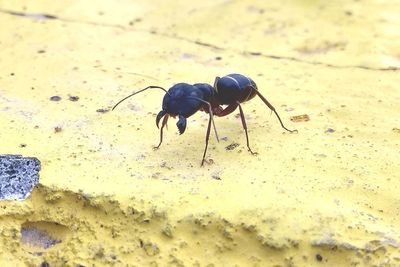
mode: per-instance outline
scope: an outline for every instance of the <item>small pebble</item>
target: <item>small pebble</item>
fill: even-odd
[[[54,96],[50,97],[50,100],[53,101],[60,101],[61,99],[61,97],[59,96]]]

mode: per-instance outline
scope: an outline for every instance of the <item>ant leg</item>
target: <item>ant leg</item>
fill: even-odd
[[[248,87],[248,92],[245,91],[242,95],[242,96],[239,97],[238,102],[234,102],[230,104],[225,108],[221,110],[214,112],[215,115],[219,117],[227,116],[228,115],[235,111],[238,106],[238,103],[245,102],[250,96],[254,88],[252,87]]]
[[[197,100],[204,103],[208,108],[208,112],[203,106],[201,110],[204,111],[210,115],[210,119],[212,123],[216,137],[216,138],[219,143],[219,139],[215,124],[213,118],[214,114],[213,113],[212,107],[210,103],[202,99],[195,97],[190,96],[186,98],[190,98],[195,99]]]
[[[269,103],[267,99],[263,96],[262,95],[258,90],[253,87],[253,89],[254,89],[256,93],[267,106],[275,113],[283,129],[284,128],[286,131],[291,132],[299,132],[295,129],[296,130],[290,130],[284,126],[282,122],[280,117],[273,106]]]
[[[215,116],[221,117],[226,116],[230,114],[234,111],[235,111],[238,106],[238,104],[237,103],[233,103],[229,105],[224,109],[223,110],[216,113],[215,112]]]
[[[257,152],[253,152],[250,147],[249,142],[248,134],[247,129],[247,127],[244,114],[242,108],[240,104],[238,102],[238,105],[240,113],[242,123],[243,129],[244,127],[246,137],[247,145],[249,152],[251,152],[252,156],[253,155],[259,154]]]
[[[157,114],[156,119],[156,125],[158,129],[159,127],[159,122],[163,116],[164,116],[168,113],[166,111],[162,110]]]
[[[210,134],[211,126],[211,121],[212,119],[210,114],[210,117],[207,129],[206,138],[206,143],[203,155],[201,166],[205,165],[204,164],[206,152],[208,147],[208,143]]]
[[[208,106],[208,110],[209,108],[208,112],[210,115],[210,119],[214,128],[214,130],[216,137],[216,138],[219,143],[219,139],[215,124],[213,118],[213,114],[214,116],[211,105],[209,102],[204,101]]]
[[[169,114],[166,114],[163,119],[161,128],[160,129],[160,141],[158,145],[159,146],[155,146],[154,149],[158,149],[162,143],[163,139],[163,130],[164,126],[166,126],[169,116]]]

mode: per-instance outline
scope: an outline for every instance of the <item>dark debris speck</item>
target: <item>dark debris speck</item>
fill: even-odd
[[[224,148],[228,151],[229,151],[233,150],[240,145],[237,143],[233,143],[229,145]]]
[[[353,12],[351,11],[345,11],[345,14],[348,16],[352,16],[353,14]]]
[[[96,112],[101,113],[106,113],[110,111],[107,109],[99,108],[101,109],[97,109]]]
[[[221,180],[221,177],[218,175],[217,174],[213,174],[212,177],[213,179],[217,180]]]
[[[315,257],[317,261],[321,262],[323,259],[323,258],[320,254],[316,254]]]
[[[73,102],[75,102],[79,100],[79,97],[77,96],[69,96],[69,100]]]

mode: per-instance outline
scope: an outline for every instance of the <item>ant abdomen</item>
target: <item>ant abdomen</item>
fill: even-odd
[[[256,96],[256,92],[251,88],[257,88],[256,85],[252,79],[243,75],[239,74],[230,74],[219,78],[217,77],[214,87],[218,93],[217,95],[219,102],[223,105],[228,105],[238,101],[241,103],[248,101]]]

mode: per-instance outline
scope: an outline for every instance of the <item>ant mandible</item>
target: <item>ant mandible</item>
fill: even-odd
[[[209,120],[206,135],[206,142],[202,159],[201,166],[204,166],[206,152],[207,150],[211,127],[213,125],[217,141],[219,141],[217,132],[213,118],[214,115],[220,117],[226,116],[239,108],[240,116],[246,137],[247,147],[252,154],[257,154],[250,149],[246,122],[241,104],[252,99],[257,95],[276,115],[282,127],[289,132],[297,132],[297,130],[290,130],[284,126],[279,115],[275,109],[268,101],[258,90],[254,81],[250,78],[240,74],[231,74],[224,76],[215,78],[214,86],[204,83],[199,83],[191,85],[186,83],[179,83],[171,87],[168,91],[161,87],[157,86],[149,86],[143,89],[133,93],[119,101],[112,109],[113,111],[121,102],[134,95],[149,89],[162,89],[165,93],[162,104],[162,109],[156,117],[156,125],[159,129],[159,121],[163,118],[160,130],[160,142],[155,148],[159,148],[163,140],[163,129],[167,123],[169,117],[178,117],[177,127],[180,134],[185,132],[187,121],[186,119],[198,111],[203,111],[209,114]],[[224,109],[222,105],[228,105]]]

